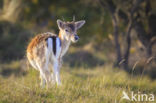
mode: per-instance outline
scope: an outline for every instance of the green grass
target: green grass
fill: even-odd
[[[89,68],[77,67],[71,68],[67,66],[64,66],[61,70],[61,74],[62,86],[57,87],[59,86],[54,85],[50,88],[43,88],[45,89],[40,88],[39,83],[40,85],[39,75],[38,71],[34,70],[35,69],[24,70],[20,71],[21,67],[19,63],[20,62],[14,62],[10,64],[5,64],[1,65],[0,72],[1,74],[3,70],[7,68],[12,69],[12,71],[16,70],[17,72],[18,73],[13,72],[9,74],[7,74],[7,76],[0,74],[0,103],[116,103],[130,103],[129,101],[125,100],[120,100],[122,96],[122,91],[124,91],[128,93],[132,91],[136,92],[137,93],[138,91],[142,93],[152,93],[156,95],[156,81],[144,76],[138,75],[140,76],[134,76],[116,68],[112,68],[110,65],[97,67],[91,69]],[[140,103],[149,103],[147,102],[137,102]]]

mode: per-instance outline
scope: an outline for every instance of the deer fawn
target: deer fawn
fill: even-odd
[[[60,85],[61,83],[59,73],[60,75],[60,70],[62,58],[64,56],[68,49],[70,44],[71,44],[71,41],[75,43],[76,42],[77,42],[79,38],[77,34],[77,30],[82,27],[85,23],[85,20],[78,21],[76,22],[74,21],[70,22],[66,22],[59,20],[57,20],[57,24],[59,29],[59,33],[58,37],[57,35],[50,32],[44,33],[36,36],[32,39],[27,48],[27,57],[29,62],[32,66],[34,68],[40,72],[40,77],[41,81],[40,85],[44,87],[46,83],[48,87],[49,83],[57,83],[57,85]],[[54,71],[53,72],[53,73],[50,72]]]

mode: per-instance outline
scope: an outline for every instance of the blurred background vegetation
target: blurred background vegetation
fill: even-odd
[[[119,101],[119,96],[114,91],[122,92],[118,90],[128,89],[128,91],[133,90],[140,90],[145,92],[146,88],[148,92],[152,91],[156,94],[155,82],[156,74],[156,0],[0,0],[0,93],[0,100],[2,97],[5,103],[11,101],[18,102],[25,99],[25,102],[31,102],[39,101],[46,98],[53,98],[56,96],[58,103],[66,101],[70,103],[74,101],[69,99],[68,95],[63,95],[68,92],[69,96],[79,100],[86,96],[86,101],[91,100],[90,103],[97,100],[101,103],[104,99],[107,102],[112,103],[111,97],[116,95]],[[26,48],[31,39],[37,34],[45,32],[52,32],[58,34],[58,28],[56,22],[57,18],[66,21],[72,21],[74,15],[76,17],[76,21],[81,20],[86,20],[86,23],[78,32],[80,39],[78,43],[72,45],[64,58],[63,68],[64,76],[62,72],[63,82],[66,78],[68,80],[64,82],[64,91],[52,90],[56,95],[52,94],[49,92],[44,92],[40,89],[36,89],[33,84],[37,85],[40,82],[35,82],[37,73],[33,71],[27,71],[27,60],[25,56]],[[16,96],[10,92],[13,90],[10,87],[22,88],[19,90],[15,90]],[[13,96],[18,97],[20,93],[26,94],[26,98],[21,97],[16,100]],[[94,98],[90,99],[90,93],[96,94]],[[16,84],[18,83],[27,86],[22,90],[23,86]],[[71,91],[66,90],[66,88],[70,88],[72,87]],[[6,98],[5,94],[11,94]],[[86,88],[81,88],[82,84]],[[36,99],[31,99],[32,95]],[[79,86],[79,88],[73,88],[73,87]],[[79,95],[83,97],[78,99]],[[144,80],[141,76],[145,76]],[[4,79],[9,76],[11,78]],[[47,99],[47,101],[51,101],[51,99]],[[108,95],[104,93],[107,91]],[[147,75],[150,78],[146,78]],[[15,82],[9,82],[11,81],[17,81]],[[79,83],[80,81],[84,84]],[[136,76],[139,77],[132,78]],[[94,91],[99,91],[98,93]]]
[[[14,60],[19,60],[25,58],[25,53],[26,47],[28,43],[36,34],[49,31],[51,32],[58,33],[58,28],[56,22],[57,19],[61,19],[67,21],[72,21],[73,16],[75,16],[77,21],[82,19],[86,20],[85,26],[79,31],[80,39],[79,43],[74,44],[75,50],[67,56],[67,61],[73,65],[80,65],[82,60],[84,61],[89,65],[94,65],[94,61],[101,62],[98,64],[110,63],[115,64],[113,65],[129,71],[133,67],[136,62],[140,64],[141,68],[148,62],[148,67],[155,68],[150,66],[153,66],[155,62],[156,49],[155,45],[156,39],[156,4],[155,0],[91,0],[53,0],[45,0],[47,1],[39,0],[30,0],[32,1],[24,0],[1,0],[0,3],[0,62],[8,62]],[[78,63],[73,63],[70,57],[75,55],[77,59],[79,56],[81,60],[77,60]],[[103,55],[101,60],[94,56],[100,53]],[[76,50],[78,48],[81,50]]]

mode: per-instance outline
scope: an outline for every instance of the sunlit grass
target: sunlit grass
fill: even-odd
[[[133,76],[124,71],[120,70],[117,68],[112,68],[111,66],[107,65],[108,66],[103,66],[97,67],[90,69],[91,68],[77,67],[71,68],[67,66],[63,67],[61,70],[61,74],[62,86],[57,87],[59,86],[54,85],[50,88],[43,88],[45,89],[40,88],[39,84],[40,82],[39,78],[39,74],[36,70],[32,69],[27,70],[23,71],[26,72],[25,75],[18,75],[13,73],[7,76],[0,75],[0,103],[113,103],[117,102],[124,103],[128,102],[126,100],[122,101],[120,101],[122,94],[123,90],[127,92],[128,93],[132,91],[138,92],[139,91],[145,93],[151,93],[156,94],[156,81],[152,80],[150,80],[150,78],[143,76]],[[13,68],[11,69],[19,68],[20,70],[20,65],[18,62],[14,62],[9,65],[5,64],[3,67]]]

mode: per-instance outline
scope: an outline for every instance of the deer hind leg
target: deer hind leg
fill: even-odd
[[[40,61],[36,62],[37,65],[40,72],[40,80],[41,78],[40,86],[44,88],[46,83],[48,82],[45,70],[45,68],[44,64],[41,63],[43,62],[38,62]]]
[[[60,70],[59,61],[57,60],[55,60],[53,66],[54,75],[57,85],[61,85],[60,74]]]
[[[49,67],[50,71],[51,69],[51,83],[53,86],[56,82],[55,81],[55,77],[53,73],[52,72],[53,72],[53,68],[51,67],[53,67],[52,60],[50,60]]]
[[[48,88],[50,81],[51,83],[51,74],[47,64],[49,62],[47,61],[43,62],[45,63],[41,62],[43,63],[37,63],[38,65],[38,69],[39,67],[41,81],[40,85],[43,87],[44,87],[46,83]]]
[[[37,70],[38,70],[38,68],[34,60],[29,60],[29,62],[32,66],[34,68]]]
[[[46,81],[45,81],[43,72],[41,71],[42,69],[41,70],[41,65],[38,64],[39,65],[36,65],[37,63],[33,60],[30,61],[31,64],[35,69],[40,71],[40,81],[41,79],[40,86],[43,87],[44,87],[46,83]]]
[[[50,53],[49,53],[47,48],[45,48],[45,55],[44,56],[39,58],[36,64],[37,64],[38,68],[39,68],[41,81],[41,85],[43,88],[46,83],[48,88],[50,81],[51,83],[51,73],[49,69],[49,61]]]

